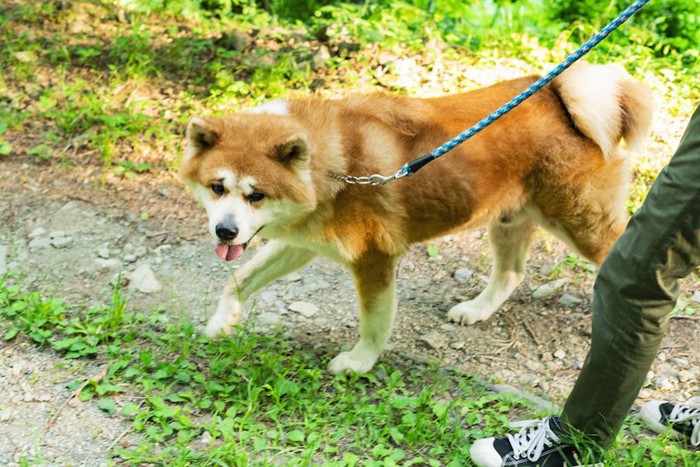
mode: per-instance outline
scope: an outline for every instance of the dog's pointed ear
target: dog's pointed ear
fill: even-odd
[[[309,158],[309,147],[307,135],[300,133],[291,137],[283,143],[276,146],[273,151],[273,157],[277,160],[285,164],[292,165],[306,165]]]
[[[190,145],[199,150],[207,149],[213,147],[220,140],[220,132],[213,121],[198,117],[194,117],[190,121],[187,128],[187,138]]]

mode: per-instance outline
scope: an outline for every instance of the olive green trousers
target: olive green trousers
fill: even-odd
[[[700,106],[693,115],[677,150],[670,162],[659,174],[641,208],[631,219],[625,231],[614,246],[601,268],[594,287],[591,347],[578,379],[565,404],[562,415],[563,421],[605,447],[614,439],[634,402],[659,349],[673,309],[679,296],[679,279],[689,275],[700,263]]]

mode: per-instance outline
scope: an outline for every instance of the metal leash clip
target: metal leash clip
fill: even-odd
[[[332,178],[337,179],[351,185],[360,185],[379,186],[384,185],[394,180],[408,176],[410,173],[403,168],[390,176],[384,176],[379,174],[375,174],[368,176],[356,176],[342,175],[334,173],[327,173]]]

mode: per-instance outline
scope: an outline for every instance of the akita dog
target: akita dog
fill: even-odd
[[[475,299],[453,306],[447,318],[466,324],[488,319],[524,279],[527,250],[537,224],[544,227],[591,261],[600,264],[626,225],[624,204],[630,179],[629,160],[618,146],[622,138],[631,148],[638,148],[650,128],[653,100],[649,90],[616,65],[575,65],[506,116],[414,175],[382,186],[352,186],[332,176],[339,174],[364,175],[393,173],[407,162],[422,156],[466,129],[533,83],[538,77],[524,77],[459,95],[422,99],[379,94],[352,96],[335,100],[316,98],[271,101],[247,111],[219,118],[192,118],[187,129],[187,150],[179,174],[206,209],[217,255],[227,262],[238,258],[255,235],[269,240],[229,281],[205,332],[211,336],[229,334],[240,317],[244,302],[264,285],[309,263],[316,255],[324,255],[346,266],[352,273],[359,296],[361,338],[351,351],[341,353],[328,364],[332,373],[370,371],[388,341],[396,307],[395,276],[398,260],[411,244],[461,229],[487,225],[494,259],[489,283]]]

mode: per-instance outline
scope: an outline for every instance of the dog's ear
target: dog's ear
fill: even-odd
[[[277,160],[285,164],[299,166],[304,166],[307,164],[309,157],[309,147],[308,140],[305,134],[300,133],[291,137],[284,142],[274,147],[273,152],[273,157]]]
[[[206,120],[199,117],[195,117],[190,120],[187,129],[187,137],[189,144],[193,147],[201,150],[213,147],[220,140],[220,133],[215,124],[210,120]]]

